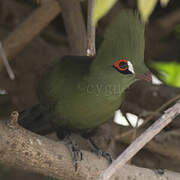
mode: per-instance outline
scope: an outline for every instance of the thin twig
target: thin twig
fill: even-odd
[[[95,41],[95,32],[96,28],[94,24],[93,23],[93,12],[95,5],[95,0],[88,0],[88,12],[87,27],[87,56],[94,56],[96,54]]]
[[[165,110],[169,105],[176,101],[180,99],[180,94],[177,95],[171,99],[169,100],[157,109],[153,114],[149,116],[145,119],[143,124],[142,124],[141,128],[145,126],[148,122],[154,118],[154,116],[158,115],[161,111]]]
[[[13,80],[15,79],[15,76],[13,71],[7,59],[6,55],[2,46],[2,44],[0,41],[0,55],[2,59],[2,61],[6,69],[10,79]]]
[[[144,123],[137,129],[143,129],[144,126],[157,115],[161,113],[160,112],[164,110],[171,104],[176,101],[180,99],[180,94],[177,95],[169,100],[161,106],[154,112],[153,113],[153,114],[147,117],[144,121]],[[126,136],[128,136],[132,134],[133,134],[134,130],[135,129],[131,129],[127,131],[115,137],[115,138],[117,141]]]
[[[179,147],[174,144],[170,143],[172,142],[167,142],[167,141],[163,143],[160,143],[155,140],[151,140],[143,149],[145,149],[153,153],[162,155],[163,156],[170,158],[173,160],[175,160],[180,161],[180,158]],[[120,142],[125,144],[129,144],[133,141],[132,140],[131,136],[123,136],[125,137],[121,138]],[[176,132],[180,134],[180,129],[179,132]]]
[[[123,113],[123,115],[125,118],[128,124],[131,128],[134,128],[132,124],[129,120],[126,114],[127,113]]]
[[[132,140],[135,140],[137,136],[138,122],[139,124],[140,117],[138,117],[134,130],[132,137]]]
[[[179,100],[176,104],[167,110],[166,110],[164,114],[143,133],[132,143],[128,147],[106,170],[102,173],[99,179],[100,180],[108,180],[117,170],[118,169],[125,164],[141,149],[156,135],[165,127],[179,114],[180,114],[180,102]]]

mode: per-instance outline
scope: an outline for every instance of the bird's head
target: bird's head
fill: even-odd
[[[126,10],[122,10],[112,21],[112,22],[107,28],[104,34],[104,40],[101,45],[97,52],[97,54],[92,64],[91,69],[95,74],[103,79],[107,79],[108,83],[118,83],[124,85],[124,89],[128,87],[129,85],[137,80],[146,80],[150,81],[151,77],[149,71],[144,62],[144,50],[145,46],[144,33],[145,26],[139,17],[138,13],[136,12]]]

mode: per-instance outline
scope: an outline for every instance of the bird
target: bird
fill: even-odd
[[[71,137],[71,132],[76,132],[84,135],[84,137],[88,137],[91,143],[95,146],[88,134],[89,133],[114,116],[114,112],[118,110],[123,100],[125,90],[133,83],[138,80],[151,80],[149,71],[144,62],[144,49],[145,45],[144,34],[145,25],[140,18],[138,12],[131,10],[121,10],[118,14],[107,27],[103,36],[103,40],[94,57],[82,56],[65,56],[53,62],[42,76],[37,88],[37,95],[40,102],[32,107],[21,112],[18,121],[21,126],[33,132],[43,135],[50,133],[54,131],[57,132],[58,137],[66,140],[73,153],[73,158],[75,166],[77,170],[77,156],[79,149],[74,146]],[[106,158],[112,160],[109,154],[105,152],[101,152]]]

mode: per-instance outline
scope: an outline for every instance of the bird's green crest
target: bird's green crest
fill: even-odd
[[[103,66],[110,66],[119,59],[126,59],[130,61],[133,65],[137,74],[141,74],[145,73],[147,69],[145,65],[144,64],[144,32],[145,26],[143,22],[142,23],[137,12],[133,12],[128,10],[121,10],[121,12],[115,17],[107,28],[104,34],[104,40],[101,45],[97,53],[96,60],[92,65],[92,69],[97,69],[97,70]]]

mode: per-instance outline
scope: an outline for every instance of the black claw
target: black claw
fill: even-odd
[[[77,143],[73,142],[71,138],[71,133],[69,131],[61,130],[59,134],[57,131],[57,134],[58,138],[63,139],[65,143],[68,147],[68,148],[71,153],[74,166],[75,170],[76,171],[77,171],[78,165],[78,161],[84,160],[83,159],[83,155]],[[93,150],[97,155],[99,157],[103,157],[107,159],[109,163],[112,163],[112,158],[110,154],[101,150],[93,141],[90,137],[88,137],[88,141],[91,146]]]
[[[108,153],[102,150],[95,144],[91,138],[88,138],[88,140],[90,144],[93,149],[93,150],[97,155],[99,157],[103,157],[107,159],[109,163],[112,163],[112,156]]]
[[[112,156],[108,153],[104,151],[101,150],[101,149],[97,149],[93,151],[97,154],[98,157],[103,157],[107,159],[109,163],[112,163]]]
[[[78,155],[79,155],[79,159],[80,161],[83,160],[83,155],[81,151],[80,151]]]
[[[74,147],[72,147],[72,151],[74,151],[76,157],[78,157],[81,162],[82,158],[82,153],[78,145],[79,144],[74,144]]]
[[[68,146],[72,154],[72,158],[74,163],[75,171],[77,171],[78,165],[78,161],[81,161],[82,159],[82,153],[79,148],[77,144],[70,143],[72,144],[69,146]]]
[[[78,161],[81,161],[82,159],[82,153],[76,143],[76,145],[71,144],[71,146],[69,146],[69,148],[72,154],[72,158],[74,163],[75,171],[77,171],[78,165]]]
[[[102,152],[102,156],[108,160],[110,164],[111,162],[112,164],[112,157],[109,153],[105,152]]]
[[[77,171],[78,165],[78,161],[81,161],[83,156],[81,151],[77,143],[74,143],[71,138],[71,136],[72,135],[68,134],[64,137],[64,141],[66,145],[67,145],[69,150],[71,153],[74,165],[75,171]]]
[[[74,153],[73,157],[73,161],[75,170],[76,172],[78,167],[78,162],[76,153]]]

